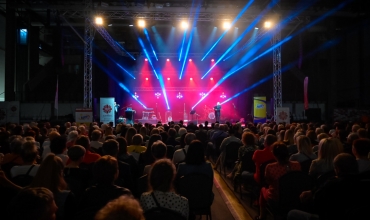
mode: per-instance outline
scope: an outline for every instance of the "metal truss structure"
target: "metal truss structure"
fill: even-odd
[[[282,78],[281,73],[282,75],[281,68],[281,44],[273,49],[273,88],[274,108],[274,119],[276,120],[277,116],[278,117],[277,113],[277,109],[278,107],[282,107]],[[280,25],[277,25],[276,27],[274,36],[272,42],[272,46],[274,46],[281,42],[281,32]]]
[[[86,8],[85,13],[85,29],[84,38],[85,42],[84,49],[84,95],[83,108],[92,108],[92,65],[93,47],[94,29],[90,21],[90,17],[93,6],[92,4],[92,0],[85,0],[85,4]]]

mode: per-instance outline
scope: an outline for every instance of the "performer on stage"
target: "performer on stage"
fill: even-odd
[[[220,102],[217,102],[216,106],[214,106],[215,116],[216,122],[220,122],[221,105]]]
[[[114,110],[116,123],[118,120],[120,115],[119,114],[120,105],[115,102],[114,103]]]

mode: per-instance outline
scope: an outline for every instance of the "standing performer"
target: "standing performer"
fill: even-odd
[[[215,116],[216,122],[220,122],[221,109],[221,105],[220,102],[217,102],[216,106],[214,106]]]
[[[115,102],[114,103],[114,109],[115,117],[116,123],[119,119],[119,113],[120,105]]]

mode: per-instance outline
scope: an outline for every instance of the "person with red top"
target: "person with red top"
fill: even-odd
[[[252,159],[255,163],[256,167],[256,171],[254,174],[254,180],[258,183],[260,183],[260,165],[266,162],[271,160],[275,160],[275,158],[271,150],[271,146],[277,141],[277,137],[273,135],[269,134],[265,136],[264,143],[264,149],[262,150],[256,150],[253,155]]]
[[[276,142],[271,146],[272,152],[278,162],[271,163],[266,166],[265,173],[265,180],[269,187],[262,187],[259,200],[260,208],[260,215],[255,217],[256,220],[266,219],[266,206],[268,201],[278,201],[279,195],[279,178],[285,174],[291,171],[300,171],[301,169],[299,162],[295,161],[289,161],[289,151],[287,145],[282,142]]]
[[[83,159],[82,163],[89,164],[90,164],[96,161],[101,157],[100,155],[96,153],[92,153],[90,150],[90,142],[87,136],[84,136],[82,135],[76,140],[75,145],[80,145],[85,148],[86,152],[85,153],[84,159]]]

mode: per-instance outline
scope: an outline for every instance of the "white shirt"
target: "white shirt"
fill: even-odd
[[[183,149],[179,149],[175,151],[173,155],[172,161],[175,165],[176,164],[180,162],[183,162],[184,161],[186,156],[183,151]],[[185,145],[185,147],[184,148],[186,152],[187,152],[189,145]]]
[[[20,175],[26,174],[29,169],[32,165],[23,165],[19,166],[15,166],[11,168],[10,173],[12,178],[17,176]],[[35,165],[32,169],[29,174],[31,176],[35,176],[40,166],[41,165],[36,164]]]
[[[96,149],[98,149],[102,147],[103,143],[99,141],[91,141],[90,144],[90,146]]]

